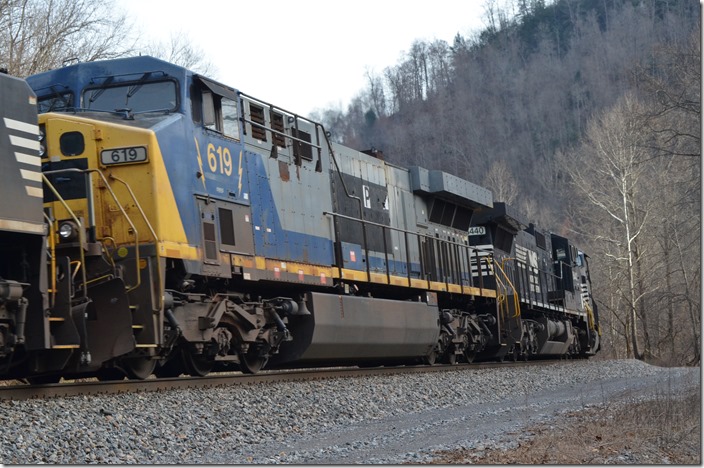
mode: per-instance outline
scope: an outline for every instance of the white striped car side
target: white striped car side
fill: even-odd
[[[40,145],[38,140],[39,132],[38,125],[7,118],[4,118],[4,123],[7,129],[14,131],[19,134],[10,134],[10,142],[14,149],[14,154],[17,161],[22,165],[27,167],[20,169],[20,175],[25,182],[26,191],[29,196],[43,198],[42,180],[40,168],[41,164],[39,153]],[[27,133],[34,138],[26,138]]]

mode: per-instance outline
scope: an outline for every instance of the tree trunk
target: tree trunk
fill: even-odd
[[[627,269],[629,281],[629,307],[631,323],[631,342],[633,350],[633,355],[635,359],[642,360],[643,356],[638,345],[637,308],[638,297],[636,291],[636,281],[634,263],[634,240],[631,233],[631,214],[629,209],[630,197],[630,192],[627,177],[622,177],[621,182],[623,224],[625,229],[625,235],[627,255]]]
[[[665,266],[665,277],[667,296],[667,338],[669,346],[669,359],[674,360],[676,356],[675,351],[675,343],[674,334],[675,336],[674,319],[675,312],[673,302],[674,292],[672,288],[671,280],[670,249],[669,237],[668,237],[666,232],[663,236],[664,242],[663,250]]]
[[[635,260],[636,290],[637,305],[636,311],[641,323],[641,327],[643,335],[643,342],[642,359],[653,358],[652,345],[650,335],[650,330],[648,320],[648,315],[646,311],[646,304],[644,298],[645,291],[642,267],[642,261],[637,242],[633,241],[633,245],[634,259]]]

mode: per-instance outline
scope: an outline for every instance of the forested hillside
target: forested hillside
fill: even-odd
[[[413,43],[401,62],[384,70],[382,75],[369,75],[368,87],[357,96],[346,111],[326,110],[319,115],[336,139],[357,149],[381,149],[388,161],[403,165],[418,165],[451,172],[492,189],[495,199],[512,203],[544,227],[577,239],[592,258],[592,267],[602,318],[602,334],[608,354],[679,363],[699,363],[700,335],[700,128],[700,4],[693,0],[565,0],[552,2],[520,0],[499,5],[493,0],[486,3],[487,28],[475,37],[456,37],[452,46],[442,41]]]

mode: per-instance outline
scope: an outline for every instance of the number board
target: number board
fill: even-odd
[[[137,147],[117,148],[104,150],[100,152],[101,160],[101,164],[106,166],[110,165],[129,164],[143,162],[147,161],[147,151],[146,147],[138,146]]]
[[[473,226],[475,227],[470,227],[468,231],[468,235],[473,236],[485,235],[486,233],[486,228],[483,226]]]

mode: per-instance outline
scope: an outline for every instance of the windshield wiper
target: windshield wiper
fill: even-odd
[[[89,99],[89,103],[91,103],[95,102],[102,93],[104,93],[107,88],[107,84],[108,85],[114,81],[114,76],[110,76],[105,79],[105,81],[99,86],[103,86],[102,87],[93,91]]]
[[[147,72],[142,75],[138,82],[128,88],[126,104],[130,98],[136,94],[142,87],[148,78],[151,76],[152,72]]]
[[[45,88],[41,88],[35,91],[39,99],[41,108],[42,103],[50,100],[51,103],[46,111],[40,111],[43,112],[51,112],[60,101],[63,104],[65,109],[69,109],[70,100],[70,94],[65,92],[70,89],[68,86],[63,84],[49,85]],[[51,92],[45,95],[40,95],[40,91],[45,89],[49,89]]]
[[[158,109],[153,109],[141,110],[133,113],[133,115],[137,115],[151,113],[159,113],[170,114],[173,112],[173,108],[156,108]]]
[[[59,102],[63,104],[64,109],[69,109],[69,101],[64,94],[59,91],[55,85],[52,85],[49,87],[52,92],[51,96],[51,104],[46,112],[51,112]],[[69,89],[65,85],[64,88]]]

